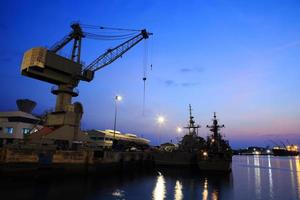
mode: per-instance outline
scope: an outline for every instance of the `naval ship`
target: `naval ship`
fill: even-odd
[[[219,125],[218,119],[216,118],[216,114],[214,111],[213,124],[211,125],[207,125],[207,126],[212,134],[211,134],[207,137],[206,144],[206,149],[202,154],[198,154],[197,165],[198,163],[198,168],[201,170],[206,170],[227,171],[231,171],[232,155],[233,155],[232,150],[230,146],[228,141],[224,139],[220,132],[220,129],[226,127],[223,125]]]
[[[153,156],[156,166],[175,167],[195,167],[201,171],[216,171],[231,172],[232,151],[228,141],[224,140],[222,135],[220,133],[220,129],[224,127],[224,125],[219,125],[216,117],[216,113],[214,113],[213,124],[207,127],[213,133],[208,136],[206,140],[198,135],[198,130],[200,127],[195,121],[192,115],[192,109],[190,104],[189,107],[189,120],[188,125],[184,128],[189,131],[184,135],[179,143],[177,148],[173,148],[172,150],[160,149],[153,152]]]

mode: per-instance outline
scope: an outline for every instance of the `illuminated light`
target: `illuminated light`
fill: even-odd
[[[207,152],[203,152],[203,156],[207,156],[209,154]]]
[[[122,101],[123,97],[119,95],[118,95],[115,97],[116,101]]]
[[[257,151],[252,152],[256,155],[258,155],[262,153],[258,151]]]
[[[296,145],[293,146],[295,147],[293,148],[298,149],[298,146]]]
[[[124,195],[124,191],[122,190],[116,189],[112,194],[112,196],[117,197],[123,197]]]
[[[288,145],[287,147],[286,145],[286,149],[289,151],[298,151],[298,146],[296,145],[291,145],[293,146]]]
[[[268,149],[266,152],[269,154],[272,152]]]
[[[159,124],[163,124],[165,122],[165,118],[162,116],[158,116],[157,121]]]
[[[211,142],[213,143],[215,140],[216,139],[212,139]]]
[[[177,131],[178,133],[182,132],[182,128],[181,127],[177,127]]]

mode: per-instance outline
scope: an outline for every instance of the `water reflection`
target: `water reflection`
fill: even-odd
[[[255,176],[255,189],[256,197],[259,199],[261,199],[261,182],[260,167],[260,163],[259,156],[257,155],[254,156],[254,160],[255,172],[254,170]]]
[[[101,177],[95,176],[81,177],[61,177],[59,176],[42,179],[24,179],[24,181],[17,181],[4,179],[0,175],[0,189],[1,199],[61,199],[61,194],[68,197],[68,199],[77,200],[85,199],[90,200],[123,200],[139,199],[168,200],[199,199],[245,200],[260,199],[282,200],[285,199],[300,199],[300,157],[248,156],[234,156],[233,161],[233,170],[231,175],[225,175],[202,173],[198,171],[192,171],[184,169],[179,170],[177,169],[158,170],[162,173],[150,172],[129,172]]]
[[[268,155],[268,169],[269,185],[269,190],[270,198],[273,199],[273,181],[272,172],[271,157],[272,156]]]
[[[211,195],[212,198],[210,199],[214,200],[218,200],[218,191],[216,190],[215,189],[212,193],[212,197]]]
[[[207,178],[205,178],[203,190],[202,195],[202,200],[207,200],[208,198],[208,185]]]
[[[298,190],[297,189],[298,195],[299,200],[300,198],[300,162],[299,157],[298,155],[295,159],[295,164],[297,179],[297,188]]]
[[[155,200],[161,200],[165,199],[166,195],[166,189],[164,176],[159,172],[158,171],[159,175],[157,177],[156,184],[154,189],[152,193],[152,199]]]
[[[292,159],[289,159],[289,164],[290,172],[291,182],[292,190],[295,191],[295,181],[294,172]]]
[[[174,193],[175,200],[182,200],[183,199],[182,184],[181,182],[177,180],[175,186],[174,191],[175,189],[175,195]]]

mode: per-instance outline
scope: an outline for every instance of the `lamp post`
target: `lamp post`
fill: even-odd
[[[117,95],[116,97],[115,95],[115,110],[114,125],[114,142],[115,140],[115,134],[116,128],[117,114],[117,102],[122,100],[122,96]]]

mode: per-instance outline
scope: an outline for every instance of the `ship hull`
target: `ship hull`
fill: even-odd
[[[198,155],[197,153],[183,152],[156,152],[152,154],[154,159],[154,160],[156,166],[177,167],[184,167],[182,166],[188,167],[192,166],[197,168],[200,172],[203,171],[211,171],[226,172],[230,172],[231,170],[231,157],[229,158],[222,158],[217,156],[208,158],[209,157],[196,156]]]
[[[231,160],[215,159],[209,159],[205,160],[198,160],[197,164],[200,171],[212,171],[225,172],[229,172],[231,171],[231,167],[232,163]]]
[[[295,151],[290,151],[283,149],[273,149],[273,155],[276,156],[295,156],[299,155],[299,152]]]
[[[152,154],[155,162],[155,165],[160,166],[187,166],[196,165],[196,154],[192,153],[184,152],[155,152]]]

